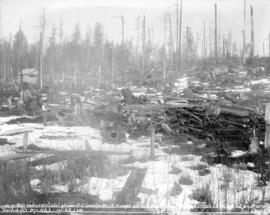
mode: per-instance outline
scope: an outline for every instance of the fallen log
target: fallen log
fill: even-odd
[[[250,116],[251,112],[251,111],[245,108],[236,106],[219,105],[216,110],[216,115],[220,115],[222,113],[226,114],[230,114],[241,117],[246,117]]]

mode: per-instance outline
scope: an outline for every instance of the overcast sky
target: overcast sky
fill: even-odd
[[[162,18],[165,13],[171,13],[172,19],[173,30],[175,30],[175,10],[176,0],[0,0],[2,1],[1,8],[2,12],[1,25],[2,36],[6,36],[17,31],[20,23],[29,40],[34,41],[38,40],[38,29],[39,19],[42,7],[46,7],[47,25],[47,34],[48,36],[54,23],[57,27],[62,19],[66,35],[69,35],[72,31],[76,22],[80,23],[82,33],[85,33],[87,26],[93,27],[96,22],[102,22],[108,39],[118,41],[121,37],[121,23],[117,16],[121,13],[125,18],[125,33],[127,39],[131,38],[136,39],[138,34],[136,27],[136,18],[145,14],[147,29],[150,26],[153,31],[147,30],[147,34],[157,43],[162,41],[163,33],[163,29]],[[205,21],[208,35],[209,27],[214,25],[214,3],[217,2],[218,8],[218,14],[219,36],[226,35],[231,29],[233,39],[237,41],[239,49],[242,43],[243,15],[243,5],[244,0],[183,0],[183,33],[185,30],[186,26],[190,26],[196,37],[198,31],[199,40],[202,38],[203,23]],[[270,0],[246,0],[247,10],[247,21],[246,25],[247,35],[247,42],[250,42],[250,27],[249,8],[252,3],[254,8],[255,30],[255,53],[262,54],[263,41],[265,41],[265,53],[268,54],[268,41],[265,40],[267,38],[270,31]]]

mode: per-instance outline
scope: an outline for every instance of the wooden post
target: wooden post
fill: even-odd
[[[153,126],[151,126],[151,148],[150,155],[150,159],[153,160],[155,156],[155,130]]]
[[[27,131],[25,134],[24,132],[23,139],[23,151],[26,151],[27,150],[28,140],[29,133]]]
[[[266,126],[265,139],[264,144],[266,149],[269,149],[270,147],[270,103],[266,103],[265,108],[265,118]]]

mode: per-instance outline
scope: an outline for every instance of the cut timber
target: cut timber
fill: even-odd
[[[2,133],[1,132],[1,136],[10,136],[17,135],[21,134],[28,133],[32,132],[34,130],[31,128],[14,128],[16,129],[11,129],[6,131]]]
[[[117,196],[116,199],[116,203],[119,204],[131,204],[135,203],[136,198],[139,193],[141,189],[142,184],[146,174],[147,169],[133,169],[130,174],[123,188]]]
[[[265,140],[264,145],[265,143],[265,148],[268,149],[270,148],[270,103],[267,103],[265,107],[265,117],[266,127],[265,136]]]
[[[131,105],[134,104],[143,104],[143,101],[140,99],[134,96],[130,90],[128,89],[122,89],[122,96],[123,94],[125,104]]]
[[[155,138],[155,130],[153,126],[151,126],[151,146],[150,159],[152,159],[153,160],[155,156],[155,150],[154,146]]]
[[[246,117],[250,115],[250,111],[244,108],[235,106],[229,106],[221,105],[217,108],[216,113],[218,116],[220,113],[229,114],[235,115],[241,117]]]
[[[16,128],[18,129],[14,129],[6,131],[3,133],[1,134],[7,136],[11,136],[16,135],[23,134],[23,150],[26,151],[27,149],[29,133],[33,131],[33,129],[29,128]]]

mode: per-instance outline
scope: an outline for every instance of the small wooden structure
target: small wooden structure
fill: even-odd
[[[27,150],[27,146],[29,141],[29,133],[33,131],[33,129],[31,128],[16,128],[18,129],[14,129],[8,130],[1,134],[3,136],[11,136],[23,134],[23,150],[25,151]]]

